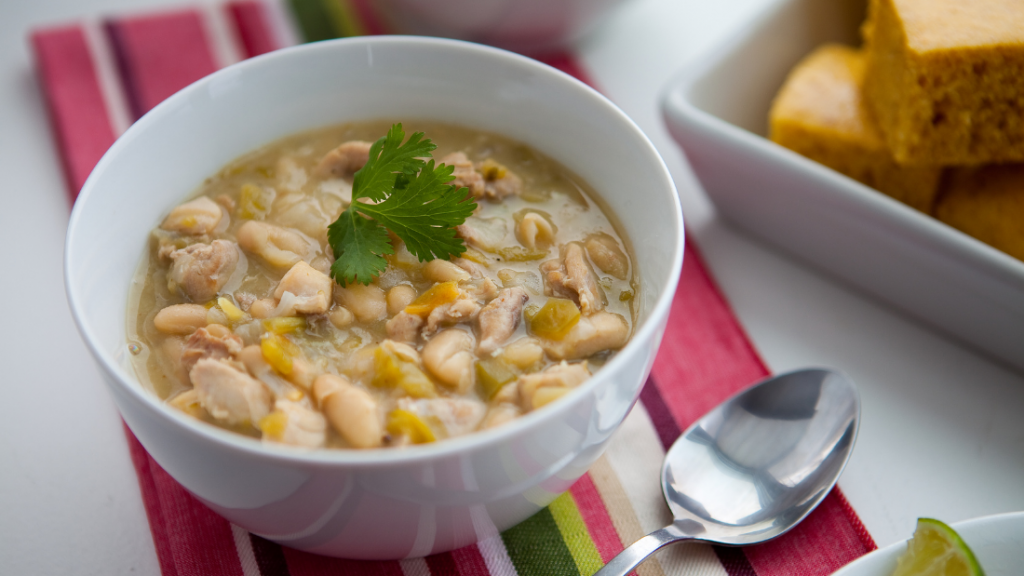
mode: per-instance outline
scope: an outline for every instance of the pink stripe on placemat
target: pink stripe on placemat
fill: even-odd
[[[231,18],[238,36],[246,58],[252,57],[270,52],[279,48],[271,32],[270,22],[266,7],[263,3],[257,0],[242,0],[230,2],[226,5],[226,9]]]
[[[729,396],[768,375],[769,371],[754,349],[727,302],[709,274],[693,242],[687,241],[684,267],[671,309],[671,319],[668,325],[652,371],[652,378],[680,430],[684,430],[694,421]]]
[[[84,30],[80,25],[38,30],[31,35],[31,43],[35,54],[37,71],[41,83],[72,203],[92,169],[116,138],[106,106],[97,73]]]
[[[606,563],[623,550],[624,545],[615,529],[612,521],[601,497],[589,474],[585,474],[570,489],[570,493],[573,498],[590,535],[602,559]]]
[[[158,465],[145,450],[130,430],[125,426],[131,457],[139,479],[144,504],[153,534],[162,574],[166,576],[244,576],[229,523],[200,503]]]
[[[215,71],[217,67],[200,10],[187,9],[159,14],[116,19],[107,22],[107,30],[116,54],[133,116],[137,119],[168,97],[189,84]]]

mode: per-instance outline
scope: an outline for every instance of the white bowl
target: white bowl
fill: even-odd
[[[1021,572],[1021,567],[1024,562],[1024,512],[1013,512],[973,519],[952,524],[952,527],[967,544],[978,560],[986,576],[1018,576]],[[860,558],[837,571],[833,576],[891,576],[896,569],[898,558],[906,552],[908,540],[904,540],[875,551]]]
[[[446,37],[484,43],[516,51],[535,53],[564,47],[579,39],[596,26],[603,17],[624,0],[375,0],[371,5],[392,32]]]
[[[428,555],[466,545],[514,525],[544,507],[582,475],[603,449],[634,403],[654,360],[682,263],[683,225],[674,185],[658,153],[636,125],[604,97],[567,75],[516,54],[457,41],[407,37],[374,37],[321,42],[283,50],[224,69],[180,91],[136,123],[107,152],[87,181],[71,215],[65,254],[65,282],[72,313],[106,380],[125,421],[157,462],[193,494],[231,522],[282,544],[318,553],[351,558],[388,559]],[[374,118],[435,120],[472,126],[523,141],[554,158],[589,181],[621,222],[621,228],[634,245],[641,282],[638,323],[632,341],[589,381],[559,401],[496,430],[400,450],[308,451],[262,443],[200,422],[170,408],[139,385],[126,358],[126,312],[129,284],[140,262],[149,233],[168,210],[229,161],[265,143],[296,132],[345,121]]]
[[[663,113],[670,132],[681,145],[718,212],[739,227],[811,263],[969,345],[1019,369],[1024,369],[1024,263],[1019,261],[859,183],[765,139],[770,103],[790,69],[815,47],[829,40],[859,45],[858,27],[864,18],[864,0],[782,0],[757,18],[749,27],[672,81],[663,98]]]

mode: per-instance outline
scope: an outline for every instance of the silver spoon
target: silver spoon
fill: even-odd
[[[855,442],[859,418],[859,395],[853,383],[837,372],[821,369],[805,369],[771,377],[728,399],[687,429],[667,452],[662,472],[662,491],[674,517],[673,523],[638,540],[609,562],[595,576],[625,576],[656,550],[675,542],[693,540],[732,546],[741,546],[763,542],[784,534],[807,516],[830,491],[843,470]]]

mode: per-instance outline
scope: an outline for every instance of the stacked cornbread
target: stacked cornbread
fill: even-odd
[[[1020,259],[1024,259],[1024,165],[1011,164],[1024,161],[1024,0],[869,0],[868,18],[863,27],[864,47],[857,49],[836,45],[821,46],[795,67],[775,99],[770,114],[770,137],[776,142],[946,222]]]

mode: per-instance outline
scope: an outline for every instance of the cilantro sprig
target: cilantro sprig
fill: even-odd
[[[331,267],[331,276],[341,284],[361,283],[368,284],[388,267],[385,256],[395,253],[388,234],[388,229],[405,242],[409,251],[422,261],[461,255],[466,249],[462,239],[456,237],[455,227],[463,223],[477,208],[466,188],[452,186],[454,167],[427,161],[436,146],[420,132],[412,134],[406,142],[401,124],[394,124],[386,135],[371,146],[368,163],[354,175],[351,203],[328,228],[328,240],[335,254],[335,261]],[[373,203],[358,201],[365,198]]]

